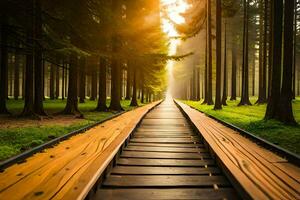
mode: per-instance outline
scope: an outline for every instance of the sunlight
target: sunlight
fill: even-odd
[[[176,24],[181,24],[185,23],[185,18],[180,15],[184,13],[185,13],[190,6],[185,0],[161,0],[162,9],[161,12],[161,19],[163,31],[167,34],[170,39],[169,51],[169,55],[175,55],[177,52],[177,48],[181,43],[180,39],[174,38],[180,36],[175,27]],[[172,81],[173,81],[173,77],[172,73],[174,64],[174,61],[169,61],[167,65],[167,67],[169,74],[169,86]]]

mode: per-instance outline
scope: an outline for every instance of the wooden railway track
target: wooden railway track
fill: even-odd
[[[133,134],[127,145],[121,152],[113,167],[108,172],[96,194],[92,199],[128,199],[132,200],[139,199],[238,199],[239,197],[236,191],[217,165],[215,161],[211,156],[200,137],[192,128],[180,111],[173,102],[164,102],[149,113],[142,121],[140,125]]]

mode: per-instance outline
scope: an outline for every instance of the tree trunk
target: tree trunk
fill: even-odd
[[[86,93],[86,67],[85,58],[80,58],[80,69],[79,80],[80,78],[79,83],[80,81],[79,86],[79,102],[81,103],[85,103]]]
[[[221,81],[222,69],[221,65],[222,65],[222,41],[222,29],[221,4],[221,0],[216,0],[216,94],[215,101],[214,110],[218,110],[222,109],[221,89]]]
[[[20,80],[19,82],[20,76],[19,77],[20,71],[20,56],[17,52],[15,55],[15,64],[14,79],[14,99],[17,100],[18,100],[20,94],[19,89],[20,91]]]
[[[248,11],[249,5],[249,0],[244,0],[244,21],[243,40],[243,56],[242,75],[242,89],[241,100],[239,104],[239,106],[246,105],[251,105],[251,103],[249,99],[249,61],[248,56],[249,52],[248,37],[248,31],[249,15]]]
[[[278,119],[283,122],[287,124],[296,124],[293,114],[292,104],[293,94],[293,48],[291,48],[293,45],[293,32],[294,10],[294,6],[295,6],[294,2],[290,0],[286,0],[284,6],[284,43],[283,66],[282,85],[280,99],[279,104],[279,108]]]
[[[106,59],[101,57],[100,59],[99,70],[99,95],[98,102],[96,110],[97,111],[101,112],[102,111],[107,111],[106,100],[107,99],[106,92],[106,75],[107,63],[108,63]]]
[[[144,101],[144,88],[145,90],[144,85],[144,80],[143,71],[140,71],[141,78],[140,83],[140,88],[141,92],[140,90],[141,94],[140,93],[141,96],[141,102],[143,105]]]
[[[113,59],[112,57],[111,72],[111,101],[109,109],[112,110],[119,111],[123,111],[123,107],[122,109],[120,102],[121,98],[121,90],[120,92],[121,86],[121,73],[122,67],[120,62],[118,58],[114,57]],[[112,51],[115,52],[119,51],[120,42],[118,36],[115,36],[113,40],[113,46]]]
[[[1,60],[0,87],[0,114],[9,114],[6,103],[7,99],[8,83],[8,50],[6,45],[8,41],[8,36],[6,24],[6,17],[4,16],[0,16],[2,17],[1,28],[1,43],[2,41],[1,50]]]
[[[255,96],[255,78],[256,72],[255,74],[256,70],[256,63],[255,65],[256,61],[256,54],[255,50],[256,52],[255,48],[253,51],[252,66],[252,96]]]
[[[132,97],[131,101],[130,106],[138,106],[137,97],[137,79],[136,81],[137,77],[137,71],[136,67],[138,66],[133,66],[134,68],[132,69],[133,73],[133,90]]]
[[[225,18],[224,22],[225,20],[224,27],[224,70],[223,74],[224,72],[223,81],[223,90],[222,101],[222,105],[227,106],[227,102],[226,104],[227,98],[227,75],[228,77],[227,72],[227,23]]]
[[[211,17],[211,1],[209,0],[207,0],[207,28],[208,46],[208,83],[207,100],[207,104],[209,105],[213,105],[212,92],[212,34]]]
[[[237,92],[237,88],[236,84],[237,80],[237,58],[236,53],[237,55],[236,49],[236,45],[234,39],[234,34],[232,37],[232,74],[231,91],[231,96],[230,100],[236,100],[237,93],[235,92]]]
[[[266,0],[268,4],[267,4],[269,8],[269,23],[268,23],[270,28],[269,29],[269,39],[268,37],[269,45],[268,50],[269,54],[268,59],[268,79],[266,82],[266,83],[268,86],[266,89],[267,93],[266,95],[267,99],[269,98],[271,94],[272,84],[272,76],[273,58],[274,49],[273,36],[273,32],[274,27],[273,25],[274,15],[273,1]],[[283,0],[279,0],[281,1]]]
[[[62,100],[66,99],[65,98],[65,71],[66,71],[65,67],[66,67],[64,60],[63,62],[62,77],[62,83],[61,87],[62,95]]]
[[[206,36],[205,43],[206,41],[205,48],[205,64],[204,77],[203,75],[204,81],[204,102],[203,100],[202,105],[207,104],[208,100],[208,33],[207,28],[208,30],[207,26],[208,22],[206,20]]]
[[[24,107],[21,116],[36,116],[34,112],[34,94],[33,90],[34,82],[34,78],[33,59],[33,52],[32,50],[30,54],[29,52],[26,56],[26,63],[25,76],[25,80],[24,103]],[[27,43],[32,44],[33,42],[31,38],[33,38],[32,35],[31,31],[28,31],[27,36]]]
[[[94,70],[94,71],[91,76],[92,80],[90,81],[92,82],[91,85],[91,96],[90,100],[95,101],[97,98],[97,70]]]
[[[55,81],[54,83],[55,75],[55,71],[54,67],[55,68],[53,64],[51,64],[50,69],[50,99],[53,100],[55,99],[54,89],[54,85]]]
[[[273,46],[272,57],[272,69],[271,73],[272,73],[271,81],[271,86],[269,98],[266,111],[265,118],[266,119],[276,119],[277,117],[278,105],[280,97],[281,76],[282,48],[282,28],[283,6],[283,1],[281,0],[275,0],[277,1],[272,1],[272,7],[271,5],[272,12],[273,26],[271,34],[272,40],[271,46]]]
[[[42,17],[41,2],[37,0],[35,2],[35,27],[34,31],[35,35],[35,38],[37,38],[37,41],[35,41],[34,52],[35,50],[34,59],[34,71],[35,75],[34,76],[35,80],[34,89],[35,87],[34,94],[34,110],[36,114],[41,115],[47,115],[43,108],[44,92],[44,83],[43,85],[44,77],[44,72],[43,57],[41,44],[39,44],[42,38],[42,31],[43,33],[42,26]]]
[[[294,25],[293,34],[294,32],[293,37],[293,99],[295,99],[296,95],[296,71],[297,55],[297,15],[298,17],[297,11],[298,13],[297,8],[297,0],[295,0],[294,3],[295,4],[294,7]]]
[[[144,86],[142,84],[141,93],[141,103],[144,104],[145,103],[144,98]]]
[[[65,108],[62,114],[73,115],[80,115],[82,118],[82,115],[79,110],[78,107],[78,96],[77,91],[78,82],[77,84],[78,78],[78,59],[76,54],[71,54],[70,58],[69,75],[68,93],[67,98],[67,103]]]
[[[127,74],[126,89],[126,95],[125,99],[128,100],[130,100],[131,96],[131,75],[133,70],[132,69],[131,63],[130,62],[132,61],[128,61],[127,66]]]
[[[196,68],[196,87],[197,85],[196,90],[196,101],[200,101],[201,97],[200,90],[200,68]]]
[[[59,66],[57,66],[55,67],[56,71],[56,82],[55,87],[56,85],[55,94],[55,98],[58,99],[59,99],[59,90],[60,86],[59,88],[60,84],[60,76],[59,69],[60,71]]]
[[[267,44],[268,26],[267,22],[268,16],[268,10],[269,4],[268,0],[263,0],[265,1],[261,3],[261,16],[265,15],[264,16],[264,18],[260,17],[260,41],[259,70],[259,90],[258,99],[256,103],[258,104],[262,104],[267,102],[267,92],[266,94],[267,88]]]

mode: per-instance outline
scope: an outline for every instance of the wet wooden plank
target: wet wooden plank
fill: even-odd
[[[117,164],[120,165],[148,166],[179,166],[177,167],[183,166],[198,167],[202,167],[210,165],[210,166],[215,164],[214,160],[189,160],[169,159],[147,159],[129,158],[121,158],[117,160]]]
[[[212,189],[195,188],[193,189],[109,189],[101,188],[96,195],[95,200],[101,199],[120,200],[140,200],[142,196],[144,200],[168,200],[172,199],[183,200],[189,199],[206,200],[210,199],[211,200],[229,199],[232,200],[239,199],[234,190],[230,188],[224,188],[216,190]]]
[[[215,167],[202,168],[198,167],[144,167],[138,166],[140,167],[132,166],[118,166],[113,169],[111,173],[113,174],[142,175],[210,175],[208,174],[216,175],[221,173],[219,169]]]
[[[167,176],[161,175],[153,176],[135,175],[137,176],[116,175],[112,175],[104,181],[103,186],[118,187],[192,187],[209,186],[213,187],[214,184],[217,184],[219,186],[229,186],[230,184],[224,176],[197,176],[199,175],[191,176],[181,176],[171,175]]]

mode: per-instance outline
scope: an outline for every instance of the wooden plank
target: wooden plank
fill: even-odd
[[[300,168],[292,164],[288,163],[284,162],[286,163],[275,163],[273,164],[277,167],[282,171],[286,173],[290,176],[290,178],[294,179],[299,182],[300,180]]]
[[[219,169],[214,167],[203,168],[197,167],[144,167],[138,166],[140,167],[132,166],[116,166],[111,172],[111,174],[115,174],[140,175],[210,175],[208,174],[216,175],[221,173]]]
[[[163,139],[172,138],[182,138],[189,139],[193,137],[194,136],[184,135],[179,136],[177,135],[148,135],[139,134],[135,135],[135,138],[159,138]]]
[[[282,166],[278,167],[278,163],[286,162],[285,159],[280,158],[276,155],[269,151],[260,147],[256,144],[244,137],[240,135],[235,131],[221,124],[199,112],[181,103],[179,104],[188,115],[197,128],[224,165],[228,168],[233,176],[250,196],[252,199],[300,199],[300,180],[291,177],[299,177],[300,172],[291,168],[285,168]]]
[[[210,155],[206,153],[202,154],[196,153],[174,153],[156,152],[142,152],[128,151],[124,151],[121,155],[122,158],[154,158],[173,159],[199,159],[210,158]]]
[[[118,175],[112,175],[104,181],[103,186],[118,187],[188,187],[213,186],[215,183],[219,186],[228,186],[231,184],[222,176],[182,176],[170,175],[166,176],[162,175],[150,176],[138,175],[134,176]]]
[[[148,143],[171,143],[186,144],[190,144],[195,142],[199,142],[201,141],[197,138],[187,138],[189,139],[181,138],[150,138],[134,138],[129,141],[131,142]]]
[[[145,200],[168,200],[172,199],[183,200],[189,199],[206,200],[210,199],[212,200],[227,199],[234,200],[239,198],[234,190],[230,188],[224,188],[216,190],[212,189],[202,189],[197,188],[193,189],[109,189],[101,188],[95,197],[96,200],[101,199],[127,200],[140,200],[141,198]]]
[[[149,127],[147,128],[141,127],[136,130],[139,132],[170,132],[177,133],[175,132],[184,133],[188,133],[192,132],[192,129],[182,128],[175,127],[171,129],[167,129],[164,127],[159,128],[161,127]]]
[[[121,158],[117,160],[117,164],[120,165],[142,166],[167,166],[165,167],[172,166],[183,166],[200,167],[204,167],[205,165],[210,166],[215,164],[214,160],[189,160],[169,159],[147,159],[129,158]]]
[[[183,119],[160,119],[162,118],[156,119],[152,119],[146,118],[142,121],[142,125],[151,124],[149,125],[156,124],[169,124],[167,125],[173,124],[177,124],[175,125],[179,124],[187,126],[189,126],[189,125],[186,120],[187,119],[181,118]]]
[[[134,135],[145,135],[149,136],[154,135],[164,135],[168,136],[171,135],[175,135],[182,136],[180,135],[189,136],[198,136],[194,133],[189,131],[187,132],[161,132],[157,131],[151,132],[144,132],[136,131]]]
[[[133,146],[129,146],[124,149],[130,151],[135,151],[152,152],[171,152],[186,153],[190,153],[207,152],[207,150],[202,148],[180,148],[162,147],[155,147]]]
[[[155,102],[128,112],[112,120],[106,122],[90,130],[83,134],[76,135],[68,140],[62,142],[53,148],[47,149],[44,153],[39,153],[30,158],[24,163],[10,167],[0,174],[0,199],[10,200],[19,199],[71,199],[84,198],[98,179],[102,172],[113,157],[115,153],[146,112],[159,102]]]
[[[146,119],[186,119],[181,115],[173,114],[172,116],[168,115],[159,114],[159,113],[157,114],[151,113],[144,118]]]
[[[196,148],[196,147],[200,148],[204,148],[204,145],[202,144],[168,144],[152,143],[129,143],[128,147],[129,146],[135,146],[152,147],[166,147],[183,148]]]

